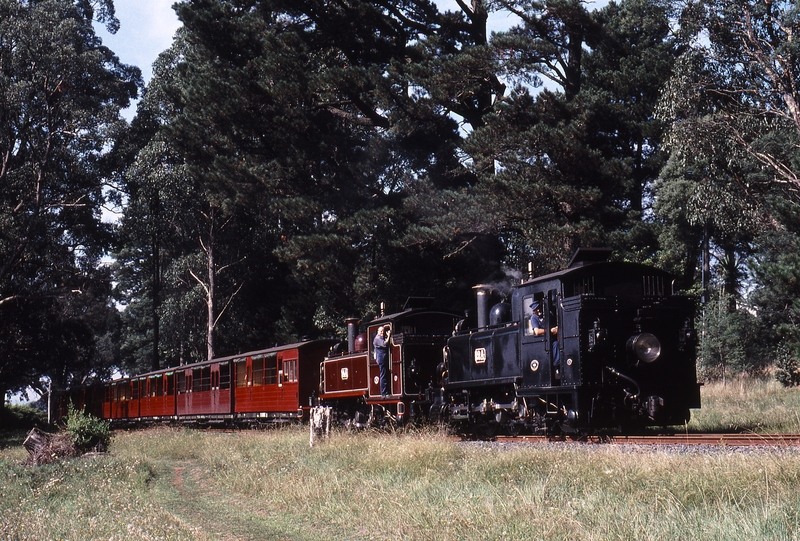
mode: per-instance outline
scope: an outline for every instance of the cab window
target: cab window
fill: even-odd
[[[533,313],[531,306],[534,302],[543,303],[544,296],[543,293],[537,293],[523,297],[523,308],[522,312],[523,316],[523,327],[525,336],[534,336],[533,328],[531,324],[531,316]]]

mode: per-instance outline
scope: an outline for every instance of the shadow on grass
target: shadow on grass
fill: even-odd
[[[6,429],[4,430],[0,430],[0,449],[4,449],[9,448],[22,446],[22,445],[28,434],[29,430],[23,429]]]

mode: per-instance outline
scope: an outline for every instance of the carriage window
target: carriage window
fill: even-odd
[[[275,384],[278,382],[277,377],[277,354],[273,354],[266,357],[265,361],[264,380],[265,384]]]
[[[204,366],[201,370],[201,391],[207,391],[211,390],[211,366]]]
[[[168,397],[174,395],[175,389],[175,373],[168,373],[166,376],[166,386],[165,393]]]
[[[211,388],[211,370],[209,365],[204,367],[196,368],[192,370],[192,388],[193,392],[209,391]]]
[[[139,380],[133,380],[132,382],[132,386],[131,390],[132,394],[132,399],[135,400],[139,399]]]
[[[114,385],[114,401],[118,402],[126,400],[126,386],[121,383]]]
[[[219,365],[219,389],[224,390],[230,389],[230,366],[227,362]]]
[[[255,357],[252,359],[253,381],[253,386],[260,386],[264,384],[264,357]]]
[[[150,378],[150,395],[154,397],[157,396],[161,396],[163,393],[163,379],[161,375],[155,376]]]
[[[285,382],[297,382],[297,360],[286,360],[283,362],[284,378]]]
[[[201,385],[202,381],[201,370],[200,368],[192,369],[192,392],[201,392]]]
[[[186,376],[184,371],[177,372],[177,390],[178,394],[185,394],[187,389],[186,388]]]
[[[236,383],[237,388],[247,387],[247,380],[246,359],[238,360],[234,364]]]

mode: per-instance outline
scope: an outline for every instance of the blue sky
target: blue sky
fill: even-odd
[[[104,28],[97,27],[97,32],[106,46],[116,53],[123,63],[137,66],[142,70],[146,84],[150,80],[152,73],[152,65],[158,55],[170,46],[175,32],[180,25],[172,6],[175,0],[114,0],[116,15],[120,22],[120,30],[114,35],[108,34]]]

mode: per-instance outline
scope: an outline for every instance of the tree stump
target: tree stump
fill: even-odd
[[[37,428],[32,428],[22,446],[28,451],[29,457],[25,463],[31,465],[47,464],[59,459],[67,457],[77,456],[78,452],[73,443],[71,436],[68,434],[53,434],[47,433]]]

